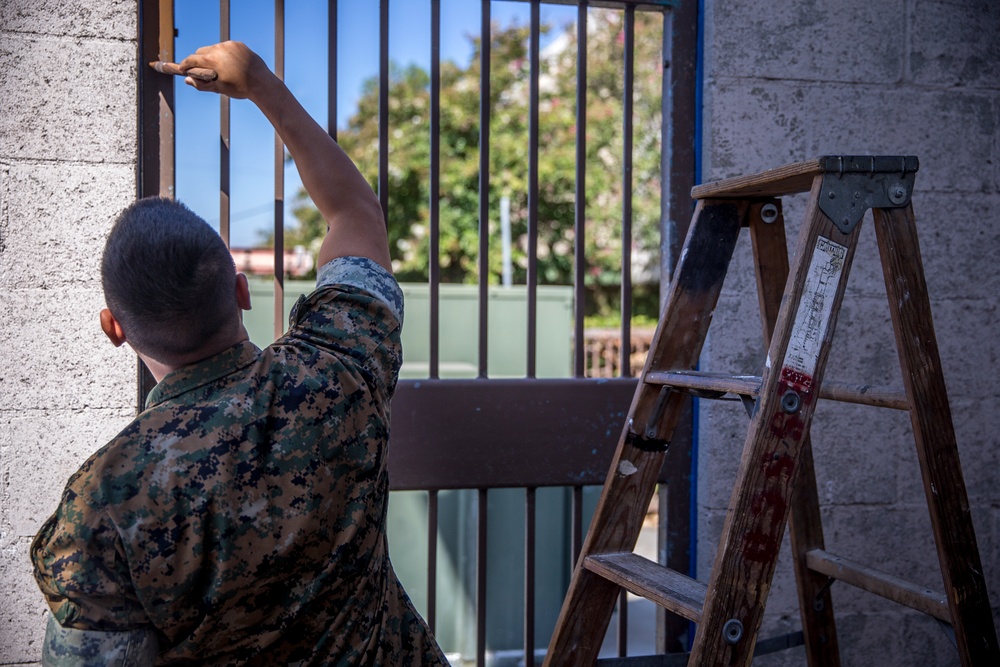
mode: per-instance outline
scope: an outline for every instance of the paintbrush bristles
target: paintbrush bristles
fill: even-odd
[[[212,81],[217,80],[218,76],[216,71],[208,68],[191,68],[186,71],[182,71],[177,64],[163,61],[155,61],[148,64],[157,71],[161,73],[179,76],[187,76],[204,81]]]

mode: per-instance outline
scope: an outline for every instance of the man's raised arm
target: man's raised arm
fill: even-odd
[[[284,142],[296,164],[304,186],[328,225],[328,232],[321,247],[318,260],[320,266],[337,257],[354,255],[370,258],[391,272],[386,226],[378,198],[351,160],[324,129],[316,123],[281,81],[267,67],[263,60],[241,42],[226,42],[199,49],[178,64],[183,71],[198,66],[217,71],[218,79],[209,82],[187,77],[186,82],[199,90],[216,92],[240,99],[249,99],[256,104],[272,124]]]

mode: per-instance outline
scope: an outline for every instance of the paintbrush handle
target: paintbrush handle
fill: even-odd
[[[161,73],[179,76],[187,76],[204,81],[213,81],[218,78],[217,71],[207,68],[191,68],[186,71],[182,71],[177,64],[163,61],[155,61],[148,64],[157,71]]]

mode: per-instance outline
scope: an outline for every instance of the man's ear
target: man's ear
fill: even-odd
[[[235,286],[237,303],[241,310],[251,310],[251,300],[247,276],[243,273],[237,273]]]
[[[114,317],[109,309],[105,308],[100,311],[100,319],[101,327],[108,339],[117,347],[126,342],[126,336],[120,324]]]

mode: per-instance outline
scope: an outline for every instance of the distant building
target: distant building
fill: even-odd
[[[256,248],[229,248],[237,270],[249,275],[274,275],[274,248],[260,247]],[[297,246],[283,253],[284,272],[286,276],[299,277],[306,276],[314,267],[314,259],[304,246]]]

